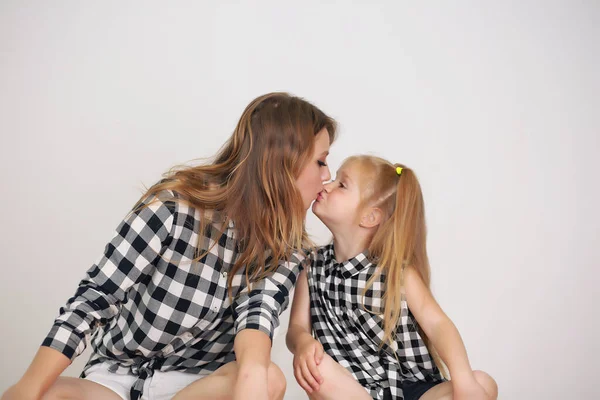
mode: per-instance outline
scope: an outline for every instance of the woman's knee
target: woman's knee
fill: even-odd
[[[59,377],[55,383],[50,387],[42,397],[42,400],[69,400],[84,399],[84,393],[82,389],[78,384],[76,378]]]
[[[475,378],[488,394],[492,398],[496,399],[498,395],[498,387],[496,382],[490,375],[483,371],[477,370],[474,373]]]
[[[46,392],[42,397],[42,400],[85,400],[94,399],[117,400],[121,400],[121,397],[110,389],[102,385],[92,381],[70,377],[59,377],[56,381]]]
[[[278,400],[283,399],[286,390],[287,384],[286,379],[284,374],[279,367],[275,364],[271,362],[268,371],[268,392],[270,400]]]

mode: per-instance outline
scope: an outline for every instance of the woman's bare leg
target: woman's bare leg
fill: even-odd
[[[59,377],[42,398],[42,400],[93,400],[97,399],[116,400],[122,400],[122,398],[110,389],[95,382],[88,380],[70,377]]]
[[[233,391],[237,377],[238,371],[237,363],[233,361],[221,367],[211,374],[189,385],[176,394],[173,400],[203,400],[201,399],[230,400],[233,396]],[[268,383],[268,394],[270,400],[282,400],[286,389],[286,382],[284,374],[277,365],[271,363],[268,369],[268,373],[267,377]]]

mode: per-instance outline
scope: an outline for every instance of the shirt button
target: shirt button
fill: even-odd
[[[222,272],[222,277],[225,278],[227,278],[227,272],[225,271]]]
[[[215,306],[211,308],[212,311],[216,313],[218,311],[218,307]]]
[[[194,336],[189,332],[185,332],[183,335],[184,338],[186,339],[190,339]]]

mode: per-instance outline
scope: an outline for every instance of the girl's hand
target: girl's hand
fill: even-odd
[[[467,382],[459,384],[453,384],[453,400],[496,400],[490,396],[484,389],[476,380],[473,376],[473,379]]]
[[[295,377],[298,383],[306,392],[311,393],[314,391],[318,391],[323,379],[319,371],[318,366],[322,360],[324,352],[322,345],[308,334],[297,344],[297,350],[294,356],[293,364]]]

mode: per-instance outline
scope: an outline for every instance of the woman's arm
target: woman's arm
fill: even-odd
[[[171,231],[176,214],[177,206],[171,196],[169,201],[155,201],[146,207],[135,209],[121,222],[99,261],[88,270],[86,276],[80,282],[76,292],[60,310],[60,314],[24,376],[15,387],[24,388],[20,384],[25,381],[27,389],[44,392],[49,388],[74,358],[83,352],[86,346],[86,336],[93,334],[99,324],[106,323],[119,312],[121,304],[132,285],[141,280],[148,274],[156,258],[160,256],[161,250],[171,237]]]
[[[270,364],[271,340],[268,335],[261,331],[252,329],[245,329],[237,334],[234,343],[234,350],[239,368],[236,383],[234,389],[234,399],[247,399],[250,392],[253,398],[264,400],[268,400],[268,383],[267,378],[268,368]]]
[[[290,293],[297,281],[302,264],[306,258],[304,254],[294,254],[289,261],[280,261],[279,265],[275,271],[270,275],[253,284],[251,290],[237,297],[233,304],[234,329],[236,336],[234,344],[234,349],[239,368],[239,373],[234,390],[234,399],[247,398],[248,393],[252,393],[254,398],[267,399],[267,373],[270,362],[270,357],[273,334],[279,323],[279,316],[288,306]]]
[[[2,396],[2,400],[36,400],[41,398],[42,396],[70,364],[71,360],[59,351],[46,347],[40,347],[29,367],[21,379]]]

